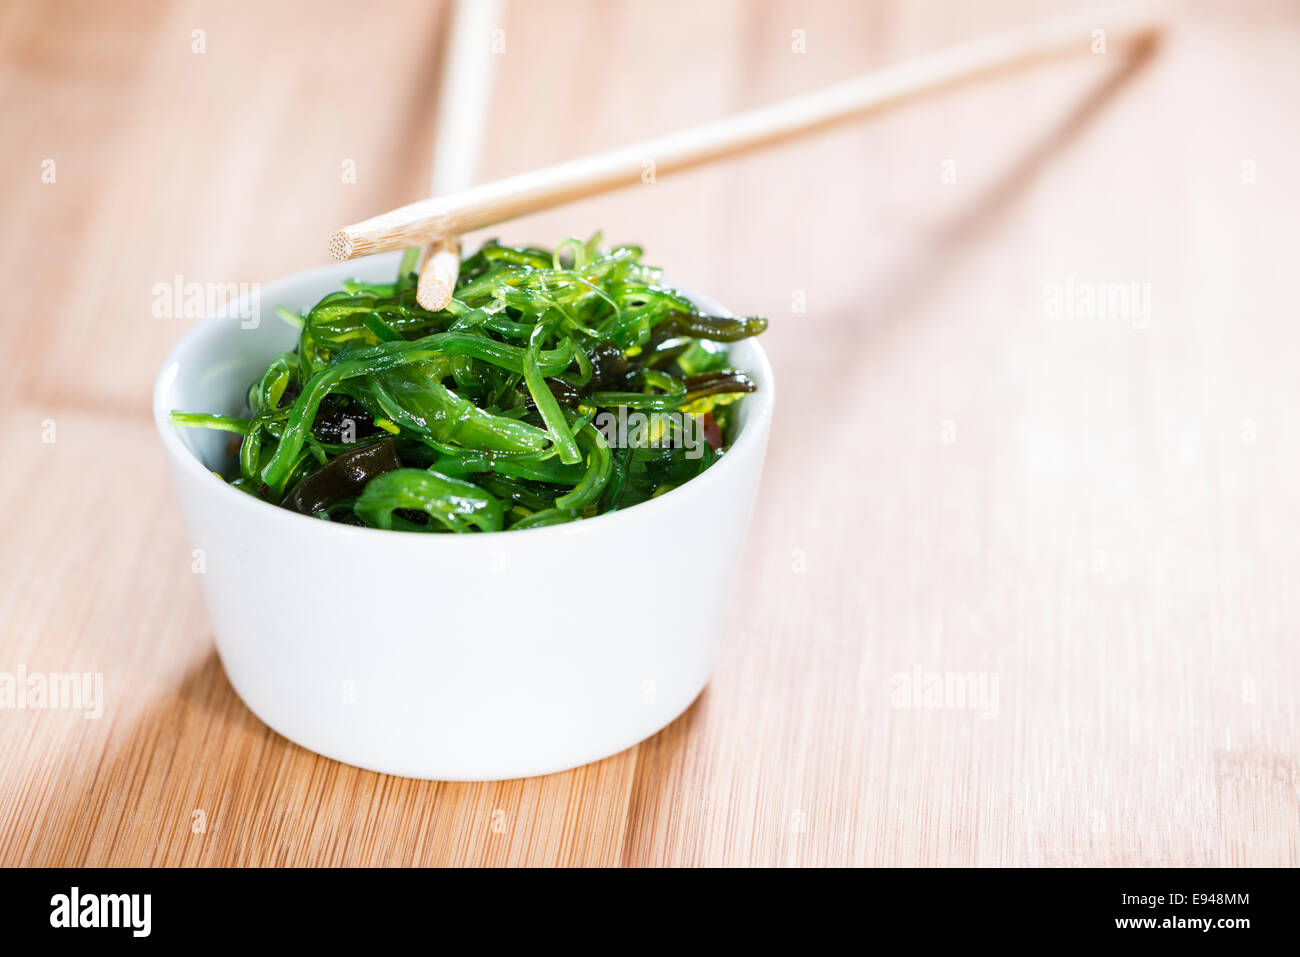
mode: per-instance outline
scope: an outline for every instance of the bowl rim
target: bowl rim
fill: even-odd
[[[340,539],[378,536],[395,544],[430,539],[445,543],[428,547],[476,547],[513,540],[522,535],[559,537],[613,530],[616,522],[628,522],[627,513],[635,513],[643,520],[653,518],[646,510],[656,509],[655,515],[687,504],[685,497],[709,494],[715,487],[756,455],[761,469],[764,449],[760,447],[772,417],[775,394],[772,367],[765,351],[755,336],[742,340],[753,353],[750,372],[755,373],[763,387],[741,400],[746,404],[746,419],[734,443],[712,467],[660,496],[614,512],[552,526],[474,534],[416,534],[329,522],[288,510],[240,491],[206,467],[180,437],[179,428],[169,420],[172,409],[164,407],[164,397],[179,374],[181,355],[194,348],[197,340],[214,336],[225,327],[240,321],[237,315],[213,315],[202,319],[184,333],[169,352],[154,381],[152,400],[155,425],[173,465],[184,470],[235,506],[266,511],[260,521],[293,523],[284,530],[310,534],[324,534]],[[356,269],[356,261],[349,260],[287,274],[261,285],[262,311],[275,309],[275,290],[278,286],[346,276],[349,267]],[[720,306],[711,296],[697,293],[690,287],[675,284],[674,289],[694,301],[705,300]],[[731,316],[731,311],[721,306],[718,312]]]

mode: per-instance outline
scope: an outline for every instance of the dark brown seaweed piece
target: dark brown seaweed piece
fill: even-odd
[[[300,480],[282,500],[281,506],[305,514],[315,514],[342,500],[358,495],[373,477],[402,468],[392,438],[386,438],[380,441],[357,447],[342,453]]]
[[[318,441],[334,444],[347,444],[373,435],[380,431],[373,423],[372,415],[359,403],[345,395],[330,395],[323,400],[312,427],[312,433]],[[348,427],[349,422],[351,426],[350,435]]]
[[[726,369],[686,376],[684,380],[687,391],[685,403],[690,403],[706,396],[724,393],[751,393],[757,390],[757,385],[743,373]]]

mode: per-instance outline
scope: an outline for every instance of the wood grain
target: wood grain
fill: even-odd
[[[357,18],[353,4],[7,2],[0,6],[0,97],[10,146],[0,153],[0,256],[10,293],[0,343],[10,368],[0,379],[0,494],[10,504],[0,557],[0,671],[102,672],[106,707],[98,721],[60,710],[0,710],[0,864],[887,865],[1295,864],[1300,856],[1300,588],[1297,316],[1292,284],[1296,247],[1300,17],[1292,4],[1197,5],[1156,53],[1137,64],[1106,54],[951,95],[870,125],[532,216],[497,230],[504,239],[547,242],[599,228],[742,312],[765,312],[780,394],[767,472],[714,680],[690,711],[658,736],[605,762],[541,779],[473,785],[409,781],[362,772],[312,755],[268,731],[236,699],[219,666],[147,406],[154,371],[192,320],[153,316],[155,283],[264,281],[321,262],[328,229],[419,197],[426,186],[442,4],[388,3]],[[510,5],[482,174],[491,179],[703,122],[1074,5],[1055,3],[550,2]],[[1150,304],[1104,318],[1058,314],[1051,302],[1071,282],[1075,291],[1135,282]],[[907,688],[915,675],[985,676],[985,707],[914,707]],[[385,67],[336,74],[361,49]]]

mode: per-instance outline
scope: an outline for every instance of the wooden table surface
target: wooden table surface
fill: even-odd
[[[323,262],[328,230],[417,197],[427,176],[445,5],[341,3],[4,2],[0,7],[0,94],[7,146],[0,154],[0,254],[8,300],[0,333],[5,530],[0,553],[0,673],[102,673],[104,705],[98,721],[68,710],[0,709],[0,864],[1295,865],[1300,845],[1300,493],[1300,315],[1295,288],[1300,156],[1300,11],[1291,3],[1194,5],[1156,54],[1134,62],[1113,50],[975,87],[866,125],[520,220],[492,232],[507,240],[551,242],[599,228],[742,312],[764,312],[780,392],[768,464],[713,683],[683,717],[641,746],[566,774],[491,784],[418,782],[364,772],[312,755],[265,728],[238,700],[221,671],[148,406],[154,372],[193,320],[152,314],[156,282],[261,282]],[[515,2],[506,16],[483,177],[496,177],[723,115],[1071,6],[1054,2]]]

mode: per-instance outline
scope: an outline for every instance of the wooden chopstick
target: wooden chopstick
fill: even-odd
[[[874,115],[970,81],[1067,53],[1086,53],[1094,49],[1097,31],[1104,31],[1106,50],[1153,39],[1165,22],[1161,7],[1147,5],[1081,14],[962,44],[815,92],[628,147],[570,161],[407,205],[335,231],[328,241],[333,257],[343,260],[447,238],[564,203],[642,181],[648,163],[653,163],[656,175],[679,171],[743,152],[787,141],[853,118]]]
[[[457,282],[461,259],[461,249],[459,239],[454,237],[445,237],[436,240],[424,249],[424,259],[419,272],[416,294],[417,301],[424,309],[437,312],[449,304]]]
[[[491,30],[499,24],[503,0],[454,0],[440,91],[430,192],[433,197],[466,188],[473,182],[488,116],[495,73],[495,58],[488,48]],[[455,288],[461,259],[459,240],[454,237],[438,237],[424,247],[416,292],[418,304],[433,312],[447,307]]]

